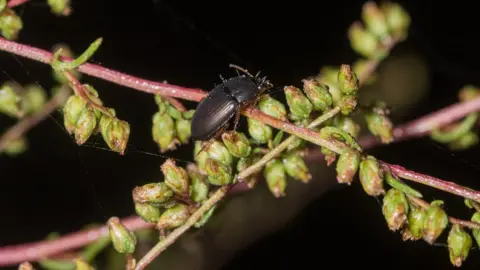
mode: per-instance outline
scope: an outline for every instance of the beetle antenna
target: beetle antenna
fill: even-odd
[[[219,76],[223,83],[225,83],[227,81],[220,73]]]
[[[245,69],[239,66],[234,64],[230,64],[229,67],[234,68],[238,71],[238,70],[241,71],[246,74],[253,78],[255,77]]]

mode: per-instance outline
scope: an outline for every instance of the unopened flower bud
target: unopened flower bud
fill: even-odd
[[[447,243],[448,243],[449,255],[451,263],[456,267],[460,267],[464,261],[465,261],[469,254],[469,252],[472,246],[472,239],[469,233],[464,230],[461,226],[457,224],[453,224],[453,225],[449,233]]]
[[[408,213],[408,217],[407,228],[404,232],[403,235],[403,239],[406,240],[418,240],[422,238],[423,236],[423,228],[425,220],[426,214],[426,210],[425,210],[421,207],[417,206],[413,204],[410,204],[410,208]]]
[[[167,159],[161,166],[161,170],[165,177],[164,181],[167,186],[177,194],[184,195],[188,194],[189,188],[189,182],[188,175],[185,169],[181,167],[177,167],[173,159]]]
[[[339,115],[335,120],[335,126],[344,131],[350,134],[353,138],[357,138],[359,134],[360,130],[360,125],[358,124],[350,117]]]
[[[343,183],[349,185],[352,183],[353,179],[356,174],[358,170],[361,159],[361,155],[359,151],[351,148],[346,148],[340,155],[336,165],[337,179],[338,183]]]
[[[110,237],[112,241],[114,247],[117,252],[121,253],[125,253],[132,254],[135,250],[137,242],[136,236],[122,224],[118,217],[113,217],[108,220],[108,225]]]
[[[329,149],[324,147],[321,147],[321,152],[324,156],[325,160],[327,164],[327,166],[331,166],[335,161],[337,157],[337,154]]]
[[[188,120],[192,119],[195,112],[195,110],[187,110],[189,111],[184,111],[182,114],[182,115],[184,119],[188,119]]]
[[[458,97],[460,101],[465,102],[473,99],[477,97],[480,93],[480,89],[472,85],[465,85],[459,92]]]
[[[93,109],[89,107],[86,107],[81,113],[77,121],[74,132],[75,136],[76,143],[79,145],[83,144],[88,140],[95,130],[97,125],[97,120]]]
[[[177,141],[175,139],[176,134],[175,123],[173,119],[169,114],[157,112],[154,115],[152,119],[152,135],[153,139],[157,144],[161,153],[171,150],[175,149]]]
[[[409,205],[406,197],[404,193],[396,189],[392,188],[393,189],[389,189],[383,199],[383,204],[382,211],[385,218],[388,226],[391,231],[396,231],[403,227],[403,226],[407,220],[407,216],[409,209]]]
[[[222,185],[226,185],[230,184],[233,180],[233,177],[232,170],[231,166],[212,158],[208,158],[206,161],[206,170],[208,177],[208,181],[213,185],[221,186]]]
[[[248,127],[248,131],[250,135],[256,142],[261,143],[267,143],[271,138],[272,140],[273,133],[272,128],[269,126],[257,120],[253,119],[249,117],[247,120]]]
[[[188,206],[180,203],[168,209],[162,214],[158,220],[156,227],[160,230],[161,229],[172,229],[180,226],[183,225],[190,215],[190,210]]]
[[[0,15],[0,30],[2,34],[6,39],[10,40],[14,40],[18,38],[19,33],[23,28],[23,22],[20,16],[18,16],[14,10],[7,7],[7,8],[4,9]]]
[[[280,161],[276,159],[270,161],[265,165],[264,174],[268,187],[272,194],[277,198],[284,197],[285,195],[285,190],[287,186],[287,176],[285,170],[284,164]]]
[[[283,165],[284,163],[285,170],[289,176],[293,178],[301,181],[304,183],[308,183],[311,179],[311,174],[310,174],[306,165],[303,159],[298,155],[294,153],[284,155],[282,159]]]
[[[381,9],[387,21],[390,31],[395,38],[402,39],[406,36],[409,27],[411,23],[411,20],[409,15],[403,8],[400,4],[396,3],[388,2],[384,2],[386,3],[382,3]]]
[[[132,196],[135,203],[153,203],[157,204],[164,203],[174,195],[174,193],[163,181],[158,183],[152,183],[146,184],[142,186],[135,187],[132,192]]]
[[[297,119],[301,119],[308,118],[313,110],[313,106],[307,97],[303,94],[301,90],[296,87],[292,86],[285,86],[284,91],[286,96],[286,100],[293,118],[297,120]]]
[[[475,145],[480,141],[478,136],[476,132],[472,131],[467,132],[448,144],[449,148],[453,150],[462,150],[467,149]]]
[[[21,137],[13,140],[9,140],[4,149],[3,148],[3,152],[11,156],[16,156],[26,151],[28,147],[28,143],[25,137]]]
[[[359,88],[359,81],[356,74],[355,73],[352,69],[350,65],[346,65],[345,64],[341,65],[340,70],[338,74],[338,84],[341,91],[343,95],[356,95],[357,92]]]
[[[388,117],[388,112],[384,104],[379,102],[373,107],[368,111],[365,112],[364,115],[369,131],[374,135],[380,138],[381,142],[385,144],[389,143],[393,141],[393,134],[392,130],[394,126]]]
[[[304,86],[304,90],[306,95],[311,102],[315,110],[322,112],[324,112],[331,109],[333,103],[333,99],[331,94],[327,86],[315,80],[308,79],[303,80]]]
[[[156,223],[158,220],[162,212],[159,208],[151,204],[147,203],[135,203],[135,210],[138,215],[139,216],[146,222],[152,223]]]
[[[191,135],[191,121],[189,120],[183,119],[179,119],[175,121],[176,134],[181,143],[185,143],[184,144],[188,143]]]
[[[377,196],[381,195],[385,193],[383,186],[384,177],[384,173],[379,163],[375,157],[369,155],[361,161],[360,166],[359,178],[363,188],[366,193],[371,196]]]
[[[379,42],[374,34],[366,30],[360,22],[355,22],[349,27],[348,34],[352,48],[355,51],[362,56],[368,59],[377,58],[377,50],[379,46]]]
[[[258,107],[262,112],[280,120],[284,121],[286,120],[287,112],[284,104],[268,95],[269,94],[266,94],[261,97],[260,98],[258,102]]]
[[[194,165],[190,165],[188,166],[187,167],[187,172],[191,181],[190,192],[190,196],[192,200],[198,203],[200,203],[207,199],[208,195],[209,188],[207,180],[205,176],[201,174],[198,168]]]
[[[441,201],[433,201],[427,210],[426,216],[424,222],[424,227],[423,238],[428,244],[433,244],[436,240],[442,233],[448,224],[448,217],[446,213],[441,206],[444,203]]]
[[[63,107],[64,119],[64,124],[66,129],[69,134],[71,134],[75,131],[76,125],[77,122],[82,112],[85,110],[87,103],[84,99],[76,95],[71,95],[66,102],[64,108]]]
[[[231,154],[236,157],[245,157],[249,156],[251,152],[252,147],[251,149],[250,143],[248,139],[245,135],[244,133],[233,131],[230,131],[223,133],[221,137],[225,145],[228,149]]]
[[[0,89],[0,112],[12,117],[21,117],[23,114],[21,106],[21,98],[17,93],[12,86],[8,84],[4,84]]]
[[[472,229],[472,234],[474,237],[478,246],[480,246],[480,229]],[[471,218],[471,221],[474,222],[479,223],[480,225],[480,212],[475,212]]]
[[[342,114],[345,115],[349,115],[356,111],[358,104],[357,97],[352,95],[346,95],[342,97],[338,105],[340,108]]]
[[[211,142],[206,142],[208,143],[208,147],[206,149],[207,153],[208,153],[210,158],[214,159],[228,165],[232,164],[233,160],[233,157],[229,150],[225,145],[225,144],[220,141],[216,140],[212,140]]]
[[[114,118],[104,130],[104,133],[101,134],[110,149],[123,155],[127,145],[130,133],[130,126],[127,122]],[[102,118],[106,116],[103,114]]]
[[[75,267],[74,269],[77,270],[95,270],[95,268],[88,263],[85,259],[81,258],[77,258],[73,260]]]
[[[47,97],[45,90],[40,87],[41,86],[33,85],[29,85],[25,87],[25,94],[22,96],[21,101],[21,106],[24,113],[25,114],[32,114],[39,111],[44,105],[46,103]]]
[[[70,0],[48,0],[48,4],[50,7],[51,12],[57,15],[64,15],[64,16],[69,14],[71,10],[70,5]]]
[[[195,141],[194,148],[194,160],[197,164],[200,172],[204,174],[206,174],[206,161],[209,157],[209,155],[206,151],[202,151],[203,147],[203,142],[201,141]]]
[[[379,38],[382,39],[388,37],[389,33],[389,28],[386,19],[384,15],[378,7],[376,3],[372,1],[368,1],[363,5],[362,12],[362,18],[368,30]]]

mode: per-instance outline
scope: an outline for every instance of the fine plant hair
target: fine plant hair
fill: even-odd
[[[28,150],[27,133],[54,112],[62,115],[64,127],[79,147],[94,137],[101,138],[106,147],[122,157],[125,153],[132,130],[128,122],[118,117],[118,111],[102,100],[102,93],[95,85],[83,83],[82,76],[87,75],[149,94],[157,109],[151,116],[151,138],[162,155],[175,151],[182,145],[193,144],[192,163],[182,167],[171,157],[158,165],[165,178],[132,188],[131,200],[136,215],[123,218],[112,216],[103,225],[62,236],[53,236],[44,241],[0,247],[0,266],[19,265],[19,269],[96,269],[96,256],[109,247],[124,256],[126,269],[144,269],[189,230],[201,230],[217,212],[225,197],[246,192],[256,187],[259,181],[264,181],[272,196],[279,199],[288,195],[288,185],[292,180],[308,185],[314,180],[305,159],[324,163],[335,172],[337,184],[351,186],[356,180],[367,196],[378,199],[387,229],[398,234],[404,241],[422,241],[426,245],[435,246],[441,236],[446,236],[450,263],[458,268],[472,255],[471,250],[480,246],[480,191],[443,179],[387,162],[369,153],[369,149],[419,137],[426,137],[455,151],[467,149],[480,141],[475,130],[480,106],[480,89],[467,83],[460,89],[458,102],[409,122],[396,125],[391,121],[389,106],[380,99],[365,105],[359,99],[363,86],[374,83],[377,67],[385,60],[396,45],[408,39],[411,20],[408,11],[395,2],[376,3],[368,0],[363,6],[360,20],[352,22],[347,31],[351,48],[359,57],[354,63],[323,67],[319,73],[287,85],[273,85],[272,89],[282,89],[286,102],[278,100],[267,90],[238,111],[248,124],[245,132],[231,124],[207,141],[192,141],[190,127],[195,110],[184,105],[181,100],[200,102],[208,95],[208,90],[143,79],[88,61],[101,48],[103,37],[96,38],[82,53],[75,55],[64,43],[51,51],[23,44],[18,33],[26,26],[15,10],[29,0],[0,0],[0,50],[49,65],[56,85],[48,91],[37,85],[22,86],[10,81],[0,86],[0,113],[18,121],[0,134],[0,155],[20,156]],[[438,199],[429,202],[415,185],[420,185],[461,197],[471,212],[470,218],[461,218],[445,209],[449,202]],[[139,253],[138,248],[143,240],[135,232],[147,228],[156,233],[155,242],[147,252]],[[58,16],[69,16],[73,11],[68,0],[47,1],[52,13]],[[260,75],[235,65],[230,65],[238,74],[268,80]],[[362,136],[358,119],[365,121],[367,134]],[[64,258],[52,257],[62,253],[70,254]]]

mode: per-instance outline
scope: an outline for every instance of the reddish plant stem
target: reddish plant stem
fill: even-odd
[[[16,264],[26,261],[36,261],[40,259],[46,258],[55,254],[59,254],[67,250],[72,249],[79,248],[97,240],[102,237],[108,236],[108,226],[102,226],[97,228],[80,231],[66,235],[54,240],[48,241],[43,241],[27,244],[23,244],[12,246],[0,247],[0,266],[4,266]],[[123,219],[121,221],[124,225],[132,231],[151,227],[152,225],[135,216],[131,216]]]
[[[30,0],[10,0],[9,2],[8,0],[7,7],[11,8],[22,5],[23,4],[29,1]]]
[[[26,132],[35,126],[45,118],[67,100],[70,91],[68,88],[64,87],[48,102],[44,106],[40,111],[30,116],[25,118],[20,121],[15,125],[7,130],[0,138],[0,154],[8,145],[8,143],[23,136]]]
[[[463,227],[467,227],[471,229],[480,229],[480,223],[464,220],[449,216],[448,218],[451,223],[453,224],[457,224]],[[411,196],[409,196],[408,199],[418,206],[427,210],[430,205],[429,203],[419,198]]]
[[[199,89],[186,88],[184,87],[171,85],[164,83],[151,81],[132,76],[121,72],[103,67],[95,64],[85,63],[77,68],[78,71],[88,75],[141,91],[149,93],[163,96],[170,102],[180,110],[185,110],[184,105],[179,106],[180,102],[174,99],[176,97],[188,100],[199,101],[207,94]],[[6,51],[20,56],[41,62],[46,64],[50,64],[53,58],[53,54],[51,52],[5,39],[0,37],[0,50]],[[61,60],[66,61],[70,61],[74,59],[66,57],[61,57]]]

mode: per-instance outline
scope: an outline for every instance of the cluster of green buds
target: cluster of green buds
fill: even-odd
[[[166,100],[157,94],[155,97],[155,101],[158,106],[158,111],[152,116],[152,135],[153,139],[158,146],[161,153],[176,149],[177,145],[182,144],[187,144],[189,141],[191,133],[191,119],[195,110],[192,110],[182,112],[177,109]]]
[[[362,19],[363,23],[359,21],[354,22],[349,28],[348,35],[352,48],[363,57],[369,59],[382,59],[387,56],[390,44],[394,41],[400,41],[406,38],[411,21],[407,12],[397,3],[385,2],[379,6],[373,1],[368,1],[363,5],[362,14]]]
[[[71,12],[71,7],[70,0],[47,0],[47,2],[50,7],[51,12],[56,15],[61,16],[68,16]]]
[[[47,98],[47,93],[43,88],[36,84],[30,84],[23,87],[13,82],[8,81],[3,84],[0,88],[0,112],[8,116],[19,119],[37,112],[42,108],[46,102]]]
[[[477,122],[479,118],[479,113],[473,112],[458,122],[439,128],[432,130],[430,134],[430,138],[440,143],[446,144],[451,150],[464,150],[478,144],[479,140],[479,137],[475,130]],[[479,97],[480,89],[472,85],[465,85],[459,92],[459,98],[460,102],[466,102],[475,98]]]
[[[23,22],[20,16],[12,9],[7,6],[7,0],[0,0],[0,30],[3,37],[9,40],[14,40],[18,38],[20,32],[23,28]]]

